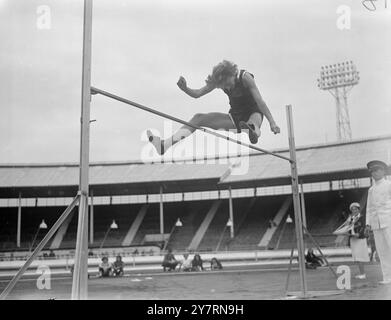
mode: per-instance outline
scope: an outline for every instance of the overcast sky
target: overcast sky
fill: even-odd
[[[92,85],[186,120],[197,112],[227,112],[229,108],[227,96],[219,89],[197,100],[187,96],[175,86],[179,76],[183,75],[191,88],[201,87],[214,65],[224,59],[230,60],[254,74],[261,93],[282,130],[281,135],[273,135],[265,121],[259,146],[268,149],[287,147],[285,104],[293,104],[295,132],[297,146],[336,141],[336,115],[334,98],[327,92],[318,89],[316,80],[322,65],[352,60],[360,72],[361,81],[350,93],[348,101],[353,138],[367,138],[391,133],[391,80],[391,7],[385,9],[382,1],[377,1],[377,10],[370,12],[362,6],[361,1],[337,0],[261,0],[193,0],[182,1],[166,0],[94,0]],[[82,31],[83,1],[39,0],[0,0],[0,163],[61,162],[74,162],[79,160]],[[91,118],[98,121],[91,123],[91,161],[117,161],[139,159],[145,150],[145,130],[152,127],[163,134],[164,126],[170,126],[160,118],[97,95],[92,99]],[[337,7],[348,4],[351,8],[351,30],[337,29]],[[36,23],[41,14],[36,9],[42,5],[50,6],[51,29],[39,29]],[[237,136],[247,142],[247,136]],[[175,130],[179,124],[172,124]],[[199,147],[198,154],[204,153]]]

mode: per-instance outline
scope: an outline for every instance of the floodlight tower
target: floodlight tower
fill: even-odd
[[[359,82],[359,73],[352,61],[348,61],[340,63],[321,67],[320,77],[318,80],[318,87],[322,90],[327,90],[335,97],[336,103],[336,111],[337,131],[338,141],[345,141],[353,139],[350,125],[349,110],[348,111],[347,96],[348,92]]]

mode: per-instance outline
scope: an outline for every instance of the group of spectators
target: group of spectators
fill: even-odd
[[[164,271],[174,271],[179,265],[179,270],[186,271],[201,271],[205,270],[204,262],[199,254],[194,255],[193,259],[189,259],[189,254],[187,253],[183,255],[184,259],[182,260],[177,260],[173,254],[170,248],[165,256],[162,264]],[[98,273],[99,277],[116,277],[124,275],[124,261],[123,263],[122,258],[119,254],[113,263],[110,263],[107,256],[103,256],[98,266]],[[217,270],[222,269],[222,263],[215,257],[210,260],[210,270]],[[70,269],[72,274],[74,270],[74,265],[72,265]]]
[[[43,253],[43,258],[46,259],[52,259],[56,258],[56,256],[53,250],[51,250],[50,249],[49,254],[45,253]]]
[[[108,257],[102,257],[101,262],[98,267],[99,275],[101,277],[122,276],[123,276],[124,272],[124,261],[123,263],[122,258],[119,254],[116,258],[115,262],[109,264]]]
[[[115,262],[111,263],[110,264],[107,256],[105,256],[101,258],[101,262],[98,266],[98,271],[99,277],[123,276],[124,274],[124,261],[123,263],[122,258],[119,254],[116,258]],[[74,270],[74,265],[71,265],[70,270],[71,274],[73,274]],[[90,278],[90,275],[88,275],[88,278]]]
[[[171,250],[169,248],[167,253],[164,257],[162,264],[163,270],[164,272],[169,271],[173,271],[177,268],[185,272],[196,271],[205,271],[204,263],[205,261],[201,258],[200,254],[195,254],[193,258],[194,259],[190,259],[189,254],[185,253],[182,260],[177,260]],[[213,257],[210,262],[210,270],[219,270],[223,268],[221,262],[217,258]]]

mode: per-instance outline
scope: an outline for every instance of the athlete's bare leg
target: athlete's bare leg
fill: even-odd
[[[213,112],[211,113],[199,113],[193,116],[193,118],[188,122],[196,126],[210,128],[216,130],[229,130],[236,129],[229,115],[223,113]],[[167,139],[161,139],[160,137],[153,135],[151,131],[147,129],[147,135],[149,140],[154,146],[159,154],[163,154],[172,146],[178,142],[192,134],[196,129],[190,126],[184,125],[177,131],[174,135]]]

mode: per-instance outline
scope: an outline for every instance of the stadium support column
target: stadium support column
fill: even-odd
[[[301,190],[301,206],[302,218],[303,225],[306,229],[307,228],[306,211],[305,203],[305,199],[304,192],[303,183],[300,184]]]
[[[234,222],[233,211],[232,194],[231,186],[229,186],[229,218],[231,222],[230,225],[230,236],[232,240],[234,237]]]
[[[20,248],[21,244],[21,212],[22,208],[21,199],[21,193],[19,193],[18,205],[17,222],[17,247]]]
[[[300,207],[300,200],[298,178],[298,174],[295,143],[292,112],[292,106],[287,104],[286,108],[288,127],[288,131],[289,141],[291,173],[292,187],[292,191],[294,208],[295,222],[297,245],[298,251],[299,267],[302,297],[305,298],[307,295],[306,270],[305,268],[304,245],[303,234],[302,217]]]
[[[91,245],[93,244],[94,240],[94,211],[93,190],[91,190],[90,195],[90,238],[89,240]]]
[[[80,195],[78,218],[77,239],[76,244],[74,269],[72,287],[72,300],[87,299],[88,295],[88,203],[89,179],[89,142],[91,87],[91,62],[92,12],[93,0],[84,0],[83,45],[82,70],[82,89],[81,118],[81,132],[80,155],[79,191]]]
[[[164,221],[163,204],[163,186],[160,186],[160,208],[160,232],[162,240],[162,243],[164,243]]]

